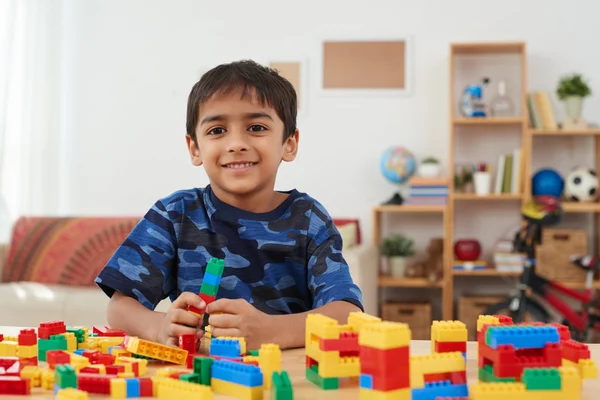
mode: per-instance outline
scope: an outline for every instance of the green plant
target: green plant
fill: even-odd
[[[580,74],[572,74],[574,75],[562,77],[559,83],[556,92],[560,100],[564,100],[568,97],[572,96],[585,97],[591,95],[591,90],[589,86],[582,78]]]
[[[428,157],[424,159],[423,159],[421,163],[424,164],[439,164],[439,160],[433,157]]]
[[[387,237],[383,240],[382,247],[382,254],[387,257],[406,257],[415,255],[414,245],[414,241],[403,235],[397,234],[395,235],[391,235]]]

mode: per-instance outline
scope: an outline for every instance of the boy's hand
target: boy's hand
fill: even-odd
[[[195,334],[198,341],[202,338],[204,332],[197,328],[202,324],[202,320],[196,315],[188,311],[188,306],[191,305],[203,310],[206,305],[204,301],[196,294],[191,292],[183,292],[171,305],[164,318],[158,334],[158,342],[164,344],[178,347],[180,334]]]
[[[206,311],[209,315],[209,324],[211,327],[211,334],[216,337],[230,336],[231,337],[244,337],[246,344],[246,348],[249,350],[259,349],[262,343],[275,343],[274,339],[276,332],[272,329],[274,317],[258,310],[244,299],[231,299],[221,298],[209,304]]]

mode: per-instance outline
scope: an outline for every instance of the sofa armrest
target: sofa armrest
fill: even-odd
[[[7,244],[0,244],[0,282],[2,276],[3,270],[7,260],[8,254],[8,249],[9,245]]]
[[[355,284],[361,289],[363,297],[363,303],[366,313],[371,315],[378,316],[378,288],[379,266],[379,251],[376,246],[364,244],[349,249],[344,251],[343,255],[349,266],[351,276]]]

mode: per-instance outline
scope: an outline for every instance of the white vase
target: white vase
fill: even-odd
[[[581,117],[582,111],[583,102],[583,98],[579,96],[570,96],[565,99],[565,109],[566,115],[572,119],[578,119]]]
[[[396,256],[392,257],[389,257],[389,263],[391,275],[396,278],[400,278],[405,277],[406,267],[406,258],[401,256]]]
[[[439,164],[435,163],[427,163],[423,164],[419,164],[419,176],[426,178],[436,178],[440,176],[441,168]]]

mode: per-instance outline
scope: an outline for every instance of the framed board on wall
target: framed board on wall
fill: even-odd
[[[323,94],[348,95],[362,95],[366,94],[383,95],[411,95],[413,88],[413,41],[411,36],[406,36],[399,38],[385,39],[381,38],[341,39],[327,39],[322,42],[321,54],[320,81],[319,86]]]
[[[308,109],[308,63],[306,60],[296,59],[283,60],[278,58],[276,61],[269,61],[268,66],[278,71],[280,75],[290,81],[296,91],[297,97],[298,116],[302,116],[306,114]]]

